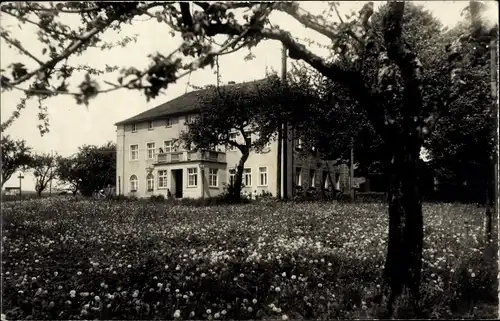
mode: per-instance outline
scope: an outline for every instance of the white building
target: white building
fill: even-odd
[[[188,198],[213,197],[223,192],[224,186],[234,177],[236,165],[241,157],[240,151],[221,147],[209,152],[198,152],[183,149],[178,140],[181,131],[186,129],[186,124],[199,112],[198,99],[203,93],[203,89],[187,93],[165,103],[116,124],[117,128],[117,163],[116,192],[121,195],[144,197],[161,194],[167,197]],[[293,139],[288,139],[288,175],[282,175],[281,190],[283,191],[283,180],[287,181],[288,196],[293,196],[295,185],[319,188],[329,186],[328,172],[337,186],[342,188],[348,179],[346,166],[335,166],[331,163],[312,157],[300,157],[293,147]],[[274,141],[261,153],[251,153],[245,164],[243,179],[244,187],[243,192],[260,194],[265,191],[276,197],[278,186],[277,178],[278,142]],[[236,91],[243,86],[252,86],[253,82],[233,85]],[[240,138],[235,132],[236,140]],[[290,138],[293,131],[289,131]]]

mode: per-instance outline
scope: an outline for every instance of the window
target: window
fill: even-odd
[[[301,186],[302,185],[301,176],[301,168],[296,168],[295,179],[295,183],[297,186]]]
[[[139,159],[139,149],[137,144],[135,145],[130,145],[130,159],[131,161],[135,161]]]
[[[315,170],[310,170],[310,187],[315,187],[316,183],[316,177]]]
[[[138,180],[136,175],[132,175],[130,178],[130,191],[132,192],[136,192],[138,189]]]
[[[163,189],[167,188],[167,170],[159,170],[158,173],[158,187],[159,189]]]
[[[259,167],[259,185],[262,186],[267,186],[267,167]]]
[[[185,122],[188,124],[194,122],[195,118],[195,115],[187,115],[186,118]]]
[[[196,187],[197,185],[197,176],[198,178],[197,172],[197,168],[188,168],[188,186],[191,187]]]
[[[244,170],[244,184],[246,187],[251,186],[252,183],[251,168],[247,168],[245,169]]]
[[[230,169],[229,172],[229,181],[230,185],[234,185],[235,181],[236,170],[234,169]]]
[[[252,141],[252,133],[249,131],[245,131],[245,135],[249,140],[249,145],[251,145]]]
[[[154,159],[155,155],[155,144],[154,142],[152,143],[147,143],[147,158],[150,159]]]
[[[151,174],[148,174],[146,179],[147,181],[147,191],[153,191],[154,189],[154,178],[153,174],[149,173]]]
[[[148,125],[148,129],[151,130],[155,129],[154,128],[154,122],[153,121],[149,121]]]
[[[324,188],[328,188],[328,172],[324,171],[326,172],[323,172],[323,180]]]
[[[132,132],[137,132],[137,124],[132,124]]]
[[[302,140],[299,138],[295,140],[295,149],[297,150],[301,150],[302,148]]]
[[[170,118],[168,118],[165,120],[166,124],[165,126],[167,127],[171,127],[172,125],[172,119]]]
[[[164,151],[165,153],[169,153],[172,152],[172,141],[165,141],[164,144]]]
[[[229,140],[236,142],[237,140],[237,133],[230,133],[229,136]],[[230,145],[229,148],[229,150],[236,150],[236,147],[232,145]]]
[[[209,187],[218,187],[218,169],[212,168],[210,168],[209,171]]]

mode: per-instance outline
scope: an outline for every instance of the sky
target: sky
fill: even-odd
[[[44,101],[49,113],[50,131],[42,137],[38,129],[38,103],[30,100],[27,107],[13,125],[7,129],[6,133],[17,139],[25,139],[35,152],[48,153],[54,152],[66,157],[77,152],[79,146],[86,144],[100,145],[110,141],[116,141],[115,123],[135,115],[179,96],[192,89],[191,85],[200,86],[216,83],[216,73],[208,67],[194,72],[169,86],[165,93],[148,102],[140,91],[120,90],[101,95],[91,100],[89,106],[77,105],[73,97],[61,96]],[[119,33],[110,31],[102,35],[102,39],[109,42],[116,42],[126,36],[138,35],[138,41],[123,48],[120,47],[104,51],[92,49],[79,56],[71,59],[72,64],[83,64],[103,68],[107,65],[125,67],[145,68],[148,64],[148,54],[156,52],[169,53],[179,45],[179,37],[170,37],[167,27],[154,20],[147,20],[138,17],[132,25],[125,25]],[[249,51],[244,49],[219,59],[219,72],[221,76],[221,83],[249,81],[265,77],[266,69],[281,70],[281,44],[275,41],[264,41],[251,50],[255,58],[249,61],[243,60]],[[467,1],[418,1],[446,26],[451,27],[461,19],[460,12],[467,5]],[[24,24],[20,29],[14,19],[3,14],[0,18],[1,27],[11,32],[11,37],[18,39],[30,51],[39,57],[43,57],[36,35],[36,29]],[[278,25],[300,39],[308,38],[324,44],[328,43],[327,39],[313,31],[305,28],[292,18],[280,12],[272,13],[270,17],[273,24]],[[0,45],[0,66],[3,68],[14,62],[22,62],[29,66],[35,67],[29,58],[23,59],[16,50],[8,48],[2,38]],[[1,94],[0,101],[2,121],[10,117],[23,94],[15,91]],[[312,13],[321,13],[326,5],[321,1],[300,2],[300,7]],[[353,10],[359,10],[365,2],[352,1],[340,3],[339,11],[343,15]],[[33,176],[27,172],[23,181],[23,190],[34,190]],[[486,2],[490,8],[488,16],[498,24],[496,2]],[[18,186],[17,172],[3,187]],[[105,75],[100,79],[116,82],[117,74]],[[310,49],[321,56],[327,56],[324,49],[311,47]],[[292,62],[290,58],[287,63],[290,69]],[[375,8],[384,2],[375,2]],[[68,20],[70,25],[75,24]]]

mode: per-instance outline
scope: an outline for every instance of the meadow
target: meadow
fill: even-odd
[[[2,204],[3,237],[2,242],[2,313],[8,319],[302,319],[366,319],[379,317],[383,314],[384,298],[381,289],[387,234],[387,213],[384,204],[312,203],[291,203],[261,202],[242,205],[192,206],[168,203],[80,200],[54,197],[37,200],[13,201]],[[424,315],[429,318],[497,318],[497,277],[496,246],[484,244],[484,209],[473,205],[443,204],[424,204],[425,240],[422,288]],[[402,318],[405,312],[402,307],[398,313]]]

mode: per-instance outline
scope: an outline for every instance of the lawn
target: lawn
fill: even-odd
[[[385,206],[380,204],[302,203],[298,204],[268,203],[203,207],[145,202],[79,201],[57,198],[3,203],[2,208],[3,229],[2,256],[2,312],[9,319],[300,319],[328,319],[375,318],[381,316],[384,300],[380,289],[387,235],[387,216]],[[425,204],[425,242],[422,290],[424,313],[428,318],[497,318],[497,259],[484,251],[483,232],[484,209],[471,205]]]

